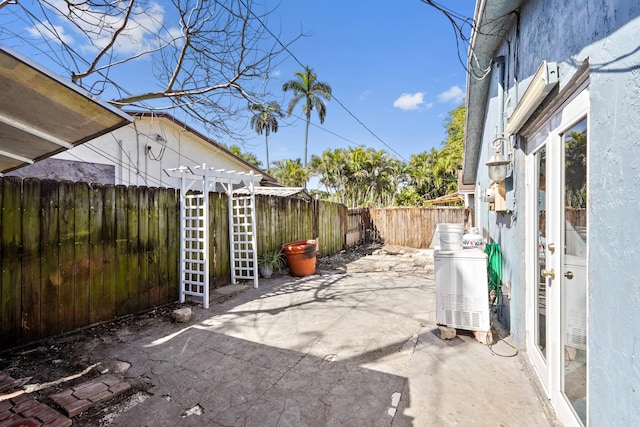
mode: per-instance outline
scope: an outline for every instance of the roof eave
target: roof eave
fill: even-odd
[[[130,116],[118,109],[98,99],[88,92],[11,49],[0,45],[0,89],[3,94],[0,100],[0,173],[7,172],[48,157],[121,127],[131,122]]]
[[[504,34],[513,24],[513,13],[524,0],[484,0],[477,3],[474,20],[476,24],[472,33],[469,52],[468,67],[470,71],[467,75],[465,139],[462,183],[467,184],[474,184],[476,179],[478,164],[478,159],[484,126],[490,81],[490,71],[485,73],[491,66],[496,51],[503,40],[496,34]],[[484,28],[491,28],[492,34],[483,32]],[[476,77],[486,75],[483,79]],[[471,53],[475,54],[473,59]]]

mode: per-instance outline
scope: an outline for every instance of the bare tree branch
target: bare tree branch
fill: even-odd
[[[120,107],[130,106],[152,110],[173,110],[201,122],[222,133],[229,134],[231,129],[226,123],[240,112],[245,115],[247,102],[256,102],[268,96],[264,91],[264,82],[281,61],[280,56],[299,36],[284,43],[266,26],[267,16],[274,11],[253,5],[252,0],[172,0],[168,3],[149,0],[41,0],[33,3],[20,2],[16,7],[29,31],[23,34],[11,29],[0,28],[0,40],[16,40],[16,35],[24,39],[23,45],[32,46],[50,58],[78,85]],[[34,34],[39,34],[39,39],[29,38]]]
[[[127,26],[134,4],[134,0],[130,0],[129,5],[126,10],[124,17],[123,23],[113,34],[110,41],[98,54],[90,65],[87,70],[81,73],[72,73],[71,80],[75,83],[80,79],[89,75],[94,72],[100,59],[110,51],[115,43],[119,35],[124,31]]]

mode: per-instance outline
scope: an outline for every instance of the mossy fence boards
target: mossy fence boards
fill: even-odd
[[[295,241],[313,239],[317,238],[319,243],[318,250],[321,256],[337,253],[343,249],[346,230],[347,208],[343,205],[329,202],[261,195],[256,196],[257,247],[259,252],[280,250],[282,244]]]
[[[180,212],[178,192],[173,189],[98,185],[7,177],[0,180],[0,350],[177,301],[179,284]],[[436,224],[443,222],[468,222],[469,210],[448,208],[363,209],[350,212],[344,205],[314,200],[256,195],[256,236],[258,252],[280,249],[282,243],[318,238],[320,256],[331,255],[347,247],[346,235],[360,231],[367,234],[357,238],[362,241],[377,237],[386,243],[417,247],[428,247]],[[229,255],[228,202],[225,194],[211,193],[209,197],[210,221],[210,282],[213,287],[228,284],[230,277]]]
[[[472,225],[473,216],[469,209],[453,207],[423,208],[419,207],[408,207],[406,208],[384,208],[380,209],[374,208],[369,209],[369,217],[367,227],[369,233],[374,240],[378,240],[388,244],[398,245],[416,248],[430,248],[432,238],[438,223],[462,223],[466,225]]]
[[[0,203],[1,207],[0,222],[0,350],[113,318],[117,316],[141,311],[175,301],[177,297],[179,248],[177,223],[179,218],[177,193],[173,189],[115,187],[8,177],[1,180]]]
[[[129,314],[177,301],[179,284],[179,198],[176,190],[163,188],[108,186],[7,177],[0,180],[0,350]],[[283,243],[319,237],[321,255],[328,255],[342,250],[346,231],[346,207],[333,203],[257,195],[256,211],[258,251],[279,249]],[[211,193],[209,199],[210,217],[210,280],[213,287],[228,284],[230,279],[228,217],[228,202],[225,194]]]

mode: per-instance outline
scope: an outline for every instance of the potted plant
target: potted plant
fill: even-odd
[[[260,275],[264,278],[270,278],[274,271],[279,271],[284,265],[284,261],[283,256],[281,251],[268,251],[258,254],[258,266]]]

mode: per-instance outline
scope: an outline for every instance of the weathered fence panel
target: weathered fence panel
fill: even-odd
[[[347,230],[345,240],[345,245],[348,249],[364,242],[366,238],[365,224],[368,223],[368,209],[363,208],[361,209],[349,209],[347,216]]]
[[[84,326],[90,323],[90,272],[89,223],[90,225],[89,186],[85,183],[78,183],[74,185],[74,211],[73,226],[74,234],[73,275],[72,279],[73,283],[74,309],[74,328]]]
[[[287,198],[263,195],[256,195],[257,248],[259,253],[267,251],[278,251],[284,243],[317,238],[319,243],[318,250],[321,256],[336,253],[343,249],[345,241],[347,208],[340,204],[315,200],[311,201],[297,198]]]
[[[23,198],[35,201],[28,206],[24,206],[22,218],[22,242],[23,254],[21,267],[22,271],[22,300],[24,339],[29,340],[37,338],[38,327],[41,321],[40,302],[42,295],[40,267],[40,213],[41,203],[40,196],[41,188],[39,180],[24,180],[23,189]]]
[[[257,242],[258,252],[280,250],[282,244],[290,242],[315,238],[313,227],[313,221],[314,209],[312,201],[293,198],[287,198],[263,195],[256,195],[256,220]]]
[[[317,237],[319,241],[319,251],[321,256],[328,255],[336,253],[345,248],[347,243],[346,238],[348,231],[348,210],[344,205],[336,203],[320,201],[315,201],[316,206],[317,228]]]
[[[180,251],[179,230],[180,208],[178,194],[176,190],[172,189],[167,189],[163,191],[166,195],[166,208],[167,216],[166,231],[163,236],[167,243],[168,252],[167,259],[167,267],[168,271],[167,278],[168,282],[167,289],[162,292],[167,294],[160,301],[172,301],[178,293],[179,285],[179,269]]]
[[[100,320],[103,321],[114,318],[117,312],[117,291],[118,275],[117,252],[117,218],[116,207],[117,193],[115,187],[96,188],[102,192],[104,202],[103,221],[101,240],[103,253],[103,263],[101,269],[99,264],[95,267],[102,271],[103,283],[103,305]],[[99,262],[100,258],[95,258],[93,262]]]
[[[105,298],[104,279],[103,267],[106,267],[105,260],[105,248],[103,245],[103,232],[105,213],[105,206],[103,193],[100,188],[89,188],[89,194],[90,214],[88,219],[89,223],[89,295],[90,299],[89,304],[89,324],[95,323],[104,320],[103,311],[108,302]]]
[[[41,314],[41,320],[40,324],[33,323],[30,328],[30,337],[35,338],[49,336],[60,332],[59,322],[60,300],[60,277],[58,235],[59,225],[59,186],[57,182],[51,181],[41,181],[41,214],[40,241],[40,284],[42,299],[36,302],[36,308]],[[0,287],[3,291],[12,286],[19,287],[19,282],[13,283],[2,280]],[[1,216],[0,221],[4,222],[4,215]],[[27,339],[23,336],[21,341]]]
[[[180,249],[179,234],[180,209],[178,193],[175,189],[93,185],[77,183],[7,177],[0,180],[0,350],[173,302],[178,299]],[[339,204],[321,201],[258,195],[256,199],[257,241],[258,251],[279,250],[283,243],[318,238],[320,255],[330,255],[345,248],[348,220],[347,208]],[[228,284],[230,276],[229,255],[228,200],[224,193],[211,193],[209,198],[210,218],[210,276],[212,287]]]
[[[0,350],[123,315],[176,301],[177,297],[178,262],[176,252],[170,245],[178,246],[177,227],[178,200],[175,191],[166,189],[91,186],[85,183],[42,181],[9,177],[0,181]],[[167,259],[161,260],[158,251],[163,251]]]
[[[2,283],[20,284],[22,279],[20,264],[22,218],[20,214],[20,181],[16,179],[3,180],[2,187],[2,222],[1,226],[2,240],[0,245],[1,261],[1,277]],[[6,334],[6,342],[16,342],[19,338],[19,332],[21,328],[21,310],[22,286],[9,286],[1,291],[1,327],[3,338]]]
[[[399,245],[416,248],[428,248],[431,244],[432,237],[438,223],[463,223],[469,226],[473,216],[469,214],[469,209],[453,207],[422,208],[417,207],[410,207],[406,208],[387,208],[381,209],[373,208],[369,209],[370,218],[366,227],[371,239],[381,241],[387,244]]]

